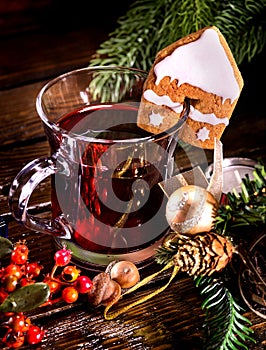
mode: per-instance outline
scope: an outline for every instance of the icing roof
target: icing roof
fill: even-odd
[[[236,80],[232,66],[228,58],[225,50],[220,41],[217,31],[211,28],[207,28],[203,33],[199,39],[184,45],[177,47],[174,52],[155,65],[154,70],[157,78],[156,81],[157,86],[163,77],[168,76],[173,80],[178,79],[178,86],[184,83],[188,83],[191,85],[196,86],[207,92],[215,94],[222,97],[224,102],[228,97],[232,102],[238,98],[240,93],[240,89]]]

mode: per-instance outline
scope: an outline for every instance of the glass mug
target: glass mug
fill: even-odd
[[[10,190],[9,203],[13,216],[26,227],[39,232],[52,234],[58,244],[72,250],[72,256],[82,265],[91,269],[97,269],[116,259],[127,259],[141,266],[150,261],[168,229],[165,214],[166,198],[158,183],[172,175],[174,151],[178,143],[178,133],[187,116],[189,107],[185,105],[182,118],[168,130],[159,134],[151,134],[137,126],[137,113],[142,93],[143,84],[147,76],[144,71],[123,67],[88,67],[64,74],[48,82],[40,91],[36,100],[36,108],[42,122],[51,150],[49,157],[34,160],[23,168],[15,178]],[[29,198],[38,184],[51,174],[51,219],[44,219],[30,214],[27,209]]]

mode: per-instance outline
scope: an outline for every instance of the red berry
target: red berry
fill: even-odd
[[[28,344],[33,345],[38,343],[41,342],[44,336],[44,332],[45,333],[43,329],[37,326],[33,325],[31,325],[26,333],[26,342],[27,340]]]
[[[64,247],[64,248],[56,252],[54,256],[55,261],[58,266],[65,266],[70,262],[71,258],[71,254],[72,254],[71,250],[69,250]]]
[[[50,277],[47,277],[44,279],[44,283],[48,284],[49,288],[51,294],[57,292],[61,287],[62,286],[58,282],[54,280],[49,278]]]
[[[25,277],[21,279],[20,282],[19,281],[21,287],[31,284],[34,284],[35,282],[35,281],[29,278]]]
[[[21,347],[24,344],[25,338],[24,334],[20,332],[18,333],[11,331],[12,332],[8,332],[6,336],[4,337],[4,341],[8,348],[13,349]]]
[[[16,289],[18,282],[18,278],[14,275],[6,275],[2,280],[2,284],[4,289],[8,292],[12,292]]]
[[[86,293],[91,289],[93,284],[92,283],[91,279],[89,277],[81,275],[77,278],[75,286],[78,292],[82,294],[85,293]]]
[[[44,267],[36,262],[30,262],[32,263],[28,263],[26,267],[26,273],[29,277],[33,278],[39,276],[42,268]]]
[[[64,267],[64,268],[62,272],[61,276],[64,281],[71,282],[75,281],[78,277],[80,272],[81,271],[77,269],[76,266],[72,266],[71,265]]]
[[[11,259],[15,264],[22,265],[26,263],[28,256],[25,254],[18,253],[15,251],[14,250],[11,254]]]
[[[12,253],[11,254],[11,258],[12,262],[16,264],[21,265],[25,264],[28,258],[28,248],[24,243],[18,242],[13,249]]]
[[[5,269],[5,274],[8,274],[13,275],[17,277],[19,280],[22,277],[23,273],[21,266],[13,263],[9,264]]]
[[[77,289],[71,286],[64,288],[62,292],[62,299],[67,303],[71,303],[75,302],[78,298],[78,293]]]
[[[25,332],[29,329],[30,323],[30,319],[23,315],[23,313],[18,313],[12,317],[12,327],[15,332]]]

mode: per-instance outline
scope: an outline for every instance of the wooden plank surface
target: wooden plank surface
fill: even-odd
[[[0,168],[0,214],[5,214],[9,219],[9,227],[10,239],[14,242],[20,239],[26,239],[30,249],[30,258],[40,261],[48,272],[52,267],[55,248],[54,242],[51,236],[29,231],[13,220],[9,214],[8,199],[9,186],[20,169],[33,159],[49,155],[49,148],[42,126],[35,109],[35,100],[38,92],[47,80],[70,69],[76,69],[87,65],[89,58],[115,25],[115,19],[124,12],[130,2],[109,4],[103,16],[100,3],[96,13],[91,11],[87,13],[81,8],[81,1],[76,2],[79,10],[67,6],[61,14],[67,16],[56,21],[53,1],[43,2],[42,14],[36,10],[38,14],[37,18],[30,16],[28,11],[20,12],[4,12],[0,7],[0,13],[6,21],[2,23],[0,61]],[[35,323],[46,326],[47,334],[44,340],[37,348],[52,350],[106,350],[180,349],[203,350],[204,334],[204,314],[201,308],[202,299],[191,278],[179,274],[163,293],[147,302],[134,308],[113,321],[104,321],[102,308],[93,308],[83,302],[68,306],[62,304],[35,311],[30,314]],[[264,68],[265,52],[249,63],[242,65],[245,87],[231,121],[222,138],[225,157],[247,157],[266,160],[265,143],[265,124],[264,93],[259,87],[260,73]],[[266,321],[247,309],[244,315],[250,319],[257,344],[248,343],[249,350],[263,350],[266,345]],[[32,205],[50,202],[50,185],[48,180],[42,184],[32,197]],[[163,279],[149,285],[131,296],[130,301],[140,298],[155,290],[167,280]],[[187,155],[182,153],[177,155],[181,169],[186,169],[190,164]],[[212,162],[212,152],[206,152],[207,163]],[[122,298],[121,307],[129,302],[129,298]],[[75,19],[70,26],[71,18]],[[31,349],[26,346],[22,349]]]

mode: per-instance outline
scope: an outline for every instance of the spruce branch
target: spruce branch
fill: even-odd
[[[232,2],[224,2],[224,6],[221,6],[221,10],[215,19],[215,25],[222,30],[224,36],[226,37],[228,44],[232,51],[236,60],[240,64],[246,57],[249,62],[254,56],[262,51],[265,45],[266,40],[265,21],[263,17],[263,12],[265,15],[265,0],[257,0],[256,2],[252,0],[246,0],[243,5],[243,0],[237,0]]]
[[[207,350],[215,349],[224,350],[236,350],[240,348],[249,349],[244,343],[248,341],[255,342],[251,335],[254,331],[248,326],[252,324],[248,319],[241,314],[244,310],[238,305],[229,291],[224,285],[222,281],[211,277],[205,277],[201,276],[194,278],[196,286],[200,289],[200,293],[204,296],[204,300],[202,304],[202,309],[206,311],[205,325],[208,335],[204,349]]]
[[[250,180],[249,176],[246,175],[241,184],[242,188],[241,193],[237,193],[234,191],[227,194],[228,201],[225,205],[221,205],[218,210],[215,222],[215,231],[221,234],[225,234],[228,236],[235,236],[235,228],[251,225],[254,226],[258,226],[265,223],[266,217],[266,174],[264,164],[262,163],[256,165],[254,172],[254,180]]]
[[[262,51],[266,42],[265,19],[264,13],[265,9],[265,0],[257,0],[256,2],[251,0],[228,0],[224,1],[206,0],[187,0],[183,1],[173,0],[136,0],[130,7],[126,14],[120,17],[117,22],[117,27],[113,32],[109,34],[109,38],[101,44],[95,55],[90,60],[89,65],[93,66],[100,65],[110,65],[134,67],[148,71],[152,64],[158,51],[179,39],[206,26],[210,26],[214,25],[218,27],[225,37],[238,64],[245,60],[250,61],[254,56]]]

